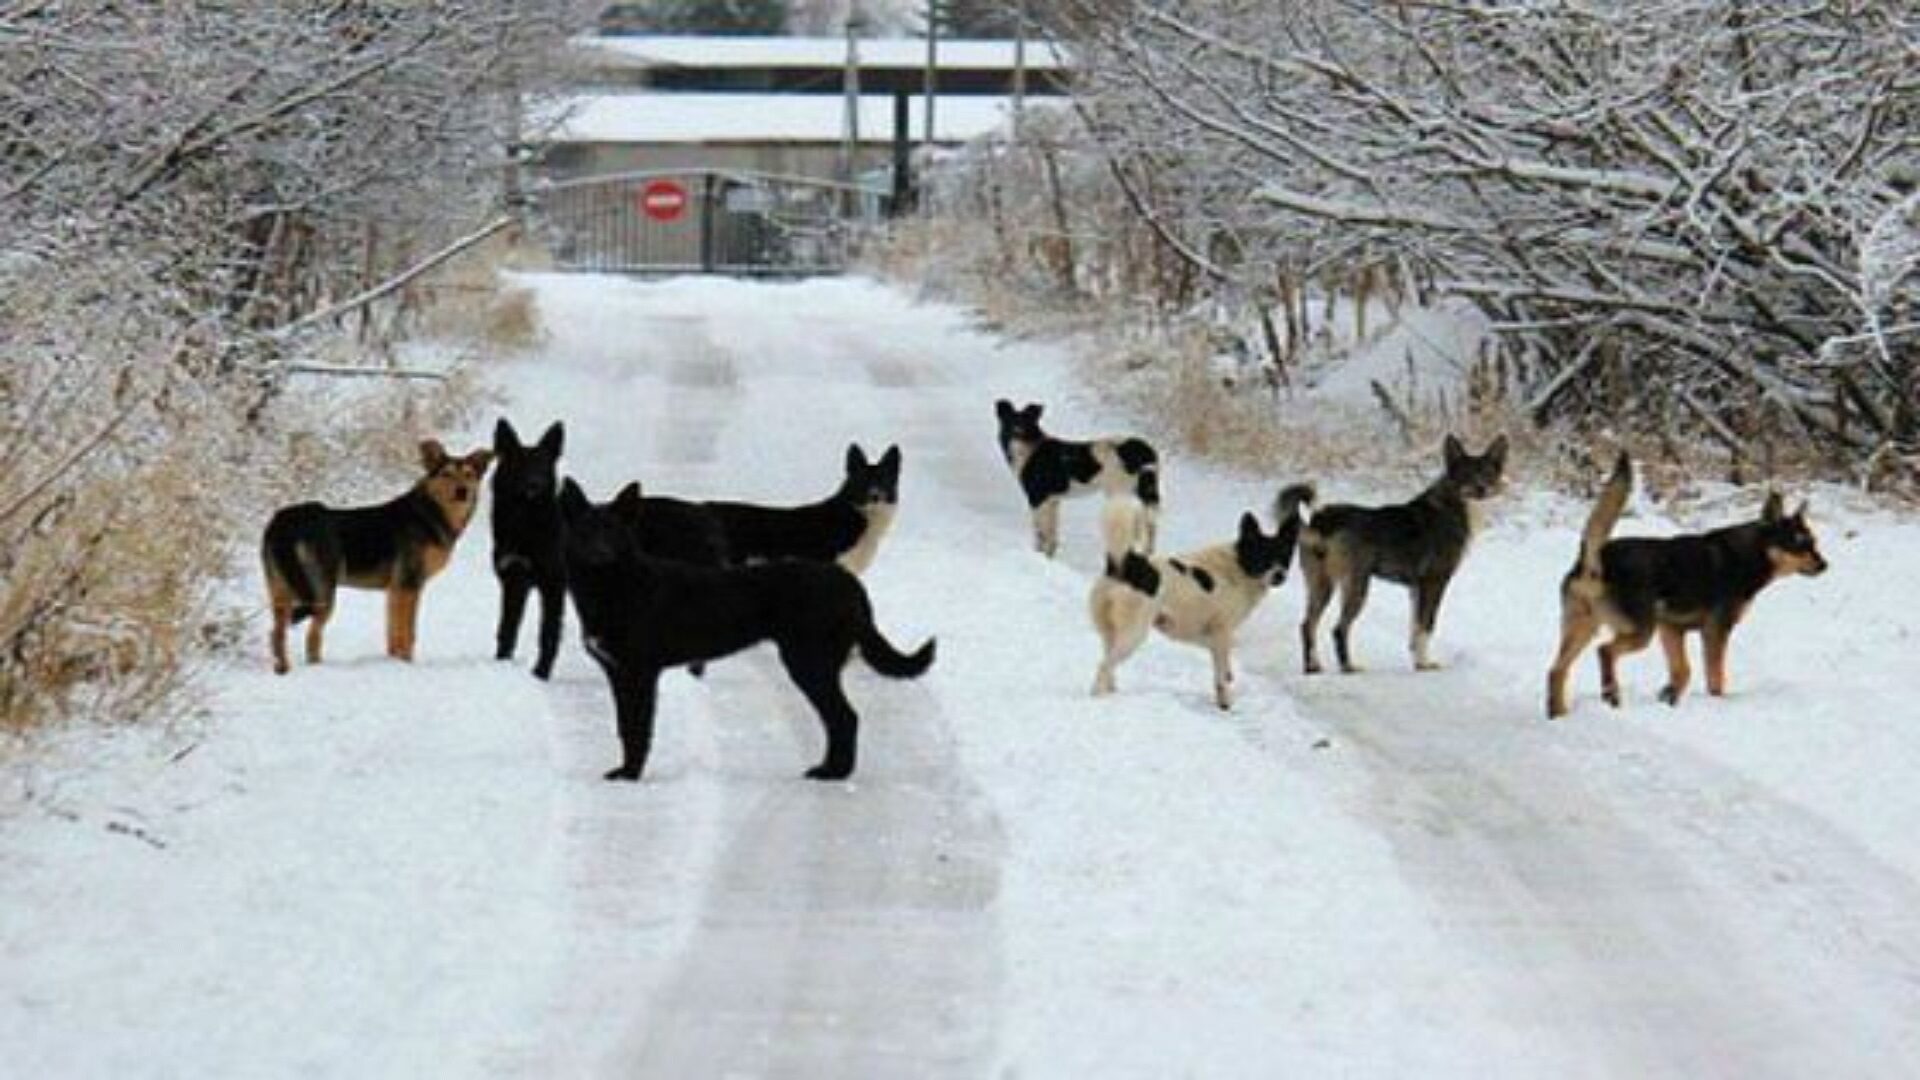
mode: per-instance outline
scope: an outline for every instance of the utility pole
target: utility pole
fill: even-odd
[[[1016,146],[1022,143],[1024,131],[1026,84],[1027,0],[1018,0],[1015,10],[1014,62],[1013,85],[1013,109],[1012,122],[1013,140]]]
[[[937,87],[938,41],[940,32],[941,8],[940,0],[928,0],[926,12],[927,40],[927,57],[924,77],[925,107],[923,131],[923,146],[930,154],[935,138],[935,122]]]
[[[840,180],[849,185],[855,183],[858,170],[858,154],[860,134],[860,67],[858,45],[858,35],[863,26],[863,21],[857,9],[850,13],[845,23],[846,53],[843,81],[845,104],[844,135],[840,167]],[[844,195],[848,213],[853,212],[851,188]]]

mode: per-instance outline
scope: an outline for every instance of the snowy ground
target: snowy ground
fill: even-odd
[[[1657,649],[1629,663],[1627,709],[1599,705],[1589,659],[1569,721],[1540,720],[1544,665],[1554,644],[1555,594],[1585,508],[1536,494],[1506,496],[1451,592],[1435,650],[1448,670],[1416,677],[1405,669],[1405,600],[1379,589],[1356,637],[1366,675],[1299,675],[1297,582],[1267,602],[1242,640],[1240,702],[1231,715],[1211,708],[1205,654],[1155,641],[1122,671],[1120,697],[1086,697],[1097,652],[1083,606],[1096,555],[1093,506],[1070,507],[1060,562],[1028,551],[1025,513],[992,441],[995,396],[1040,398],[1063,433],[1113,426],[1056,351],[975,334],[962,314],[859,281],[766,284],[540,278],[551,346],[491,372],[523,434],[568,421],[567,468],[600,497],[633,477],[659,492],[801,501],[831,488],[846,441],[904,445],[903,511],[868,580],[883,627],[898,642],[938,633],[941,659],[923,681],[891,684],[856,668],[848,691],[866,719],[859,776],[842,788],[802,783],[819,731],[766,654],[665,682],[656,755],[640,787],[600,783],[616,751],[603,681],[570,642],[552,686],[490,659],[494,594],[482,521],[425,601],[420,662],[408,669],[379,657],[378,599],[359,595],[335,621],[329,665],[273,679],[261,649],[213,675],[209,716],[169,732],[66,731],[0,776],[0,1071],[9,1075],[781,1075],[1902,1076],[1920,1056],[1920,734],[1909,692],[1920,601],[1916,524],[1823,492],[1815,498],[1831,573],[1776,586],[1735,638],[1732,697],[1660,707]],[[1216,472],[1169,452],[1169,548],[1211,543],[1288,479]],[[1393,481],[1315,476],[1334,498]],[[1759,496],[1733,492],[1707,519],[1749,513]],[[1671,528],[1645,507],[1622,531]]]

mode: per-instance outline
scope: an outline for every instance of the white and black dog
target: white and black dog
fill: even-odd
[[[1106,567],[1090,593],[1090,612],[1104,649],[1092,690],[1097,697],[1115,691],[1115,669],[1141,645],[1152,627],[1171,639],[1208,648],[1213,660],[1215,700],[1220,709],[1231,708],[1232,652],[1236,632],[1271,590],[1285,582],[1302,526],[1300,506],[1313,504],[1314,487],[1298,483],[1283,490],[1277,500],[1278,529],[1271,536],[1263,532],[1253,512],[1242,514],[1237,539],[1173,557],[1146,555],[1139,546],[1145,509],[1138,500],[1126,496],[1110,499],[1101,516],[1106,545]]]
[[[1085,441],[1062,440],[1044,433],[1039,423],[1044,407],[1035,402],[1016,409],[1009,400],[996,401],[1000,448],[1024,491],[1031,511],[1037,550],[1050,557],[1057,552],[1060,502],[1064,499],[1100,490],[1111,496],[1130,496],[1137,499],[1143,511],[1142,524],[1146,552],[1153,548],[1160,495],[1158,456],[1152,445],[1137,437],[1111,437]]]

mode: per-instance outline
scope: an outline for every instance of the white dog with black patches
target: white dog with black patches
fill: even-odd
[[[1085,441],[1060,440],[1045,433],[1038,423],[1045,407],[1035,402],[1016,409],[1008,399],[996,401],[1000,446],[1026,497],[1032,516],[1036,549],[1051,558],[1057,551],[1061,500],[1100,491],[1110,496],[1131,496],[1143,507],[1142,527],[1147,551],[1152,550],[1160,496],[1157,453],[1149,443],[1137,437],[1118,436]]]
[[[1277,502],[1279,524],[1275,533],[1267,536],[1253,513],[1242,514],[1237,539],[1176,556],[1146,554],[1140,546],[1144,508],[1138,500],[1126,496],[1110,499],[1101,516],[1107,552],[1104,572],[1094,585],[1089,599],[1090,615],[1104,646],[1091,693],[1098,697],[1115,691],[1115,669],[1141,647],[1151,627],[1171,639],[1208,648],[1213,660],[1215,701],[1221,709],[1231,708],[1232,652],[1236,632],[1271,590],[1285,581],[1302,525],[1299,507],[1313,503],[1313,486],[1299,483],[1282,491]]]

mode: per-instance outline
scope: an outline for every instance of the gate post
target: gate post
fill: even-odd
[[[716,177],[711,171],[702,176],[700,234],[700,261],[703,273],[713,274],[715,267],[715,254],[713,250]]]

